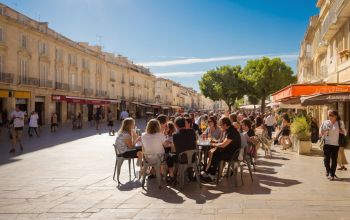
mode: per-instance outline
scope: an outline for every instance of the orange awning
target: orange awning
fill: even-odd
[[[350,92],[350,84],[292,84],[272,94],[273,101],[276,102],[280,101],[283,102],[298,98],[303,95],[323,94],[327,93],[344,92]]]

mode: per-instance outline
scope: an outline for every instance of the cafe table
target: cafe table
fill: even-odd
[[[210,151],[211,144],[209,140],[198,140],[197,143],[197,148],[199,151],[199,163],[200,171],[204,170],[205,169],[207,165],[208,155],[209,149]],[[203,161],[202,167],[201,165],[202,159]]]

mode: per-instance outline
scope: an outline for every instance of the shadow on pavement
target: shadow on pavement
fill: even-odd
[[[272,162],[265,160],[258,160],[257,162],[257,166],[271,166],[280,167],[284,164],[273,162]]]

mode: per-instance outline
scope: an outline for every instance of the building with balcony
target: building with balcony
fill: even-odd
[[[170,109],[172,105],[182,109],[189,102],[189,108],[197,105],[198,100],[196,91],[189,92],[178,84],[174,88],[172,80],[158,79],[145,67],[135,64],[126,57],[103,51],[100,46],[90,45],[86,42],[80,42],[74,41],[62,35],[49,27],[47,22],[40,22],[30,18],[5,5],[0,3],[0,110],[12,111],[17,104],[25,112],[37,111],[43,125],[49,123],[51,114],[56,112],[61,123],[65,122],[75,116],[78,112],[82,112],[84,120],[92,119],[97,108],[102,108],[106,114],[109,108],[118,116],[121,110],[126,109],[130,111],[131,115],[142,117],[148,111],[156,113],[165,112],[160,110]]]
[[[350,99],[350,61],[349,56],[350,34],[350,1],[346,0],[318,0],[316,5],[320,10],[319,14],[311,17],[303,40],[300,47],[300,51],[297,68],[298,85],[289,86],[274,94],[274,100],[290,103],[301,104],[307,106],[308,111],[312,113],[321,122],[327,118],[327,109],[337,109],[342,119],[347,122],[346,128],[350,128]],[[316,99],[321,99],[317,103]]]

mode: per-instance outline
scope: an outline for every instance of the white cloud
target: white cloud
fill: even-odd
[[[287,61],[297,60],[298,56],[297,54],[279,54],[281,55],[273,54],[262,54],[258,55],[245,55],[227,56],[223,57],[201,58],[192,58],[180,59],[164,61],[160,61],[142,62],[137,64],[147,67],[163,67],[179,65],[185,65],[199,63],[220,62],[224,61],[241,60],[255,59],[260,58],[264,56],[272,58],[280,57],[283,60],[289,60]]]
[[[167,78],[167,77],[184,78],[184,77],[187,78],[187,77],[200,76],[207,72],[205,71],[195,71],[191,72],[175,72],[159,73],[155,73],[154,75],[158,77],[162,77]]]

